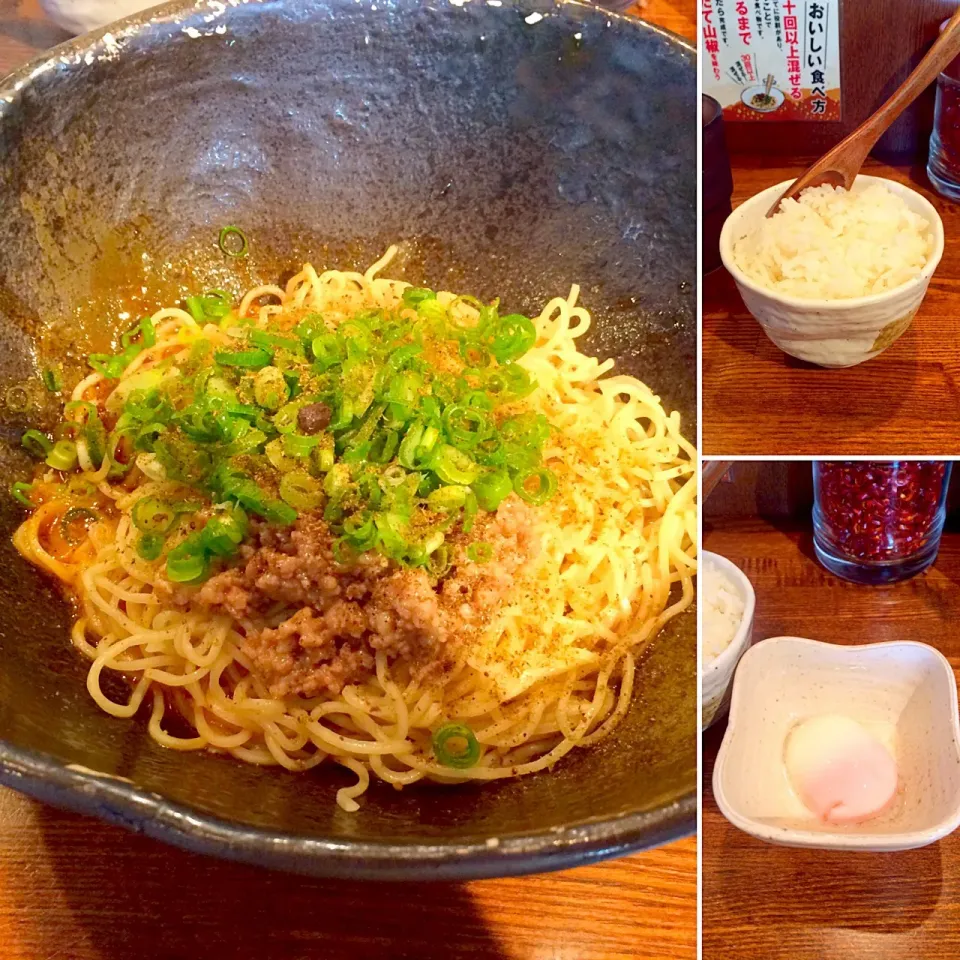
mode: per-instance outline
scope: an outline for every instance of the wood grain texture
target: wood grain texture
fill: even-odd
[[[643,0],[629,7],[628,12],[641,17],[690,41],[696,43],[698,29],[697,4],[696,0]]]
[[[696,953],[696,841],[692,838],[655,851],[558,874],[460,884],[368,884],[309,880],[189,854],[105,824],[47,808],[0,788],[0,960],[178,960],[248,958],[282,960],[588,960],[693,960]],[[66,36],[45,20],[35,0],[0,0],[0,75]],[[650,0],[643,17],[689,38],[695,37],[695,0]]]
[[[845,369],[824,369],[787,356],[774,345],[746,309],[729,274],[722,268],[705,278],[703,285],[703,452],[705,456],[794,455],[829,457],[859,454],[877,456],[943,456],[960,453],[960,338],[956,335],[960,305],[960,246],[948,240],[960,232],[960,207],[944,200],[931,190],[922,168],[893,167],[870,160],[862,172],[903,182],[930,198],[943,220],[948,243],[925,299],[909,330],[884,353],[860,365]],[[740,160],[734,168],[734,206],[777,182],[796,177],[808,165],[805,161],[771,162]]]
[[[455,884],[379,884],[298,878],[183,852],[118,828],[47,808],[5,789],[0,792],[0,959],[5,960],[127,960],[134,957],[169,960],[264,958],[271,960],[458,960],[693,960],[695,953],[696,897],[696,847],[693,839],[616,861],[537,877]]]
[[[734,828],[718,811],[709,782],[726,723],[721,721],[704,736],[703,845],[703,960],[946,960],[960,955],[960,833],[921,850],[892,854],[866,854],[797,850],[765,844]],[[758,519],[705,521],[704,547],[729,558],[745,571],[756,589],[755,641],[778,635],[797,635],[830,642],[855,643],[911,639],[930,643],[946,655],[956,672],[960,667],[960,640],[955,625],[960,603],[960,534],[946,534],[935,567],[913,580],[881,588],[858,587],[830,576],[813,560],[809,525],[788,521],[775,525]]]

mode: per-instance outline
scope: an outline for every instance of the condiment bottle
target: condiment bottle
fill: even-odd
[[[826,461],[813,463],[815,503],[813,511],[814,545],[816,556],[825,568],[844,579],[867,584],[894,582],[917,575],[932,564],[937,555],[946,512],[946,500],[951,464],[943,461],[833,462]]]
[[[960,200],[960,59],[953,61],[939,76],[937,80],[933,130],[931,135],[927,172],[932,184],[939,194],[953,200]],[[940,24],[942,30],[949,21]]]

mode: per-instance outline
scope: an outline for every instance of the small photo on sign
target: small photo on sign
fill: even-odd
[[[840,119],[839,0],[701,0],[701,48],[704,56],[703,91],[721,103],[726,120],[824,121]]]

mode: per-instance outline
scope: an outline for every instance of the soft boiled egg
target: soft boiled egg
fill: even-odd
[[[889,750],[857,721],[845,716],[831,714],[814,717],[801,722],[791,731],[785,746],[785,766],[794,789],[801,800],[819,819],[829,823],[853,823],[865,821],[883,812],[891,803],[896,793],[898,780],[896,763]]]

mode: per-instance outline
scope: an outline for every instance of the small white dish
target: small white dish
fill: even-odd
[[[864,189],[872,183],[879,183],[903,198],[911,209],[927,219],[933,232],[934,248],[926,265],[917,277],[898,287],[880,294],[848,299],[804,299],[780,294],[760,286],[748,277],[734,262],[733,247],[735,242],[755,230],[777,198],[793,181],[785,181],[759,193],[736,208],[726,220],[720,236],[720,253],[724,265],[735,281],[746,307],[759,322],[767,335],[782,351],[794,357],[826,367],[849,367],[874,357],[887,348],[906,331],[922,302],[944,250],[944,231],[942,221],[933,205],[919,193],[896,181],[859,174],[852,189]]]
[[[934,648],[918,642],[894,642],[855,646],[834,645],[796,637],[778,637],[759,642],[742,657],[734,684],[729,723],[713,773],[713,792],[722,813],[734,825],[761,840],[791,846],[858,851],[895,851],[920,847],[939,840],[960,827],[960,724],[955,677],[948,661]],[[791,729],[806,718],[823,714],[844,714],[861,723],[891,749],[898,764],[899,787],[892,806],[875,818],[858,824],[831,824],[815,818],[794,793],[784,763],[784,746]]]
[[[724,714],[729,706],[732,680],[740,658],[750,645],[754,618],[755,596],[753,587],[746,575],[734,564],[726,558],[708,551],[701,551],[701,572],[710,566],[723,572],[736,587],[744,606],[743,617],[737,632],[728,647],[702,668],[701,703],[701,730],[705,730]]]

